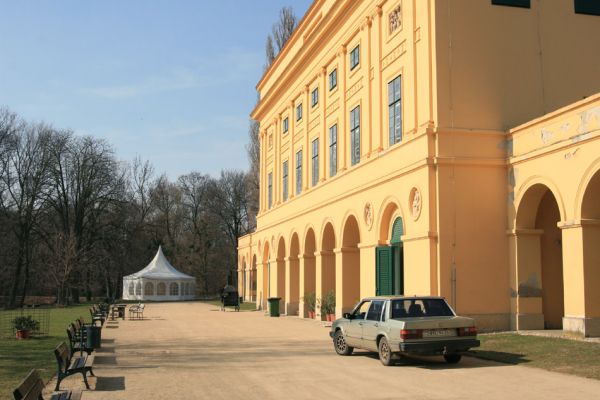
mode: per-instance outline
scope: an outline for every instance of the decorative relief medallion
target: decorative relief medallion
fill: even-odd
[[[388,33],[391,34],[397,30],[402,28],[401,4],[399,4],[396,8],[395,7],[389,15],[388,28],[389,28]]]
[[[364,207],[364,213],[363,211],[364,221],[368,230],[371,230],[373,223],[373,207],[371,203],[367,202]]]
[[[418,189],[413,187],[410,193],[409,200],[409,204],[411,211],[412,218],[416,221],[419,217],[421,212],[422,206],[421,192]]]

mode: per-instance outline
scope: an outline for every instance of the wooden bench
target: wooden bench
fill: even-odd
[[[69,350],[64,342],[63,342],[58,345],[54,351],[58,366],[57,381],[55,391],[60,390],[60,382],[66,377],[77,373],[81,373],[87,389],[90,389],[87,379],[87,373],[89,372],[91,376],[95,376],[92,369],[94,361],[94,355],[87,355],[77,356],[70,354]]]
[[[99,321],[100,322],[100,326],[103,326],[104,322],[106,318],[104,314],[100,312],[99,311],[95,306],[89,308],[90,315],[92,320],[92,324],[94,324]]]
[[[44,400],[42,393],[45,386],[36,369],[32,369],[28,375],[13,392],[14,398],[16,400]],[[64,391],[52,394],[49,400],[79,400],[81,397],[81,391]]]
[[[82,352],[86,352],[87,354],[91,354],[95,348],[87,346],[86,334],[85,336],[80,329],[79,334],[78,334],[74,324],[72,322],[66,330],[69,341],[70,346],[71,354],[75,354],[77,352],[81,353]]]

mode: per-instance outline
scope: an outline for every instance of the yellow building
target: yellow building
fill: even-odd
[[[264,309],[267,297],[281,297],[281,310],[288,315],[309,316],[305,295],[314,292],[319,299],[334,291],[338,318],[362,297],[378,294],[444,295],[459,313],[476,317],[480,329],[537,329],[560,327],[589,335],[600,335],[600,94],[600,24],[600,10],[575,0],[316,0],[291,38],[257,86],[261,99],[251,116],[260,122],[261,164],[260,211],[255,232],[239,239],[239,288],[245,299]],[[325,318],[317,307],[317,318]]]

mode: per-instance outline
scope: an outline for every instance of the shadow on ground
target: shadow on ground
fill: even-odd
[[[98,377],[96,384],[95,391],[120,391],[125,390],[125,377],[119,376],[121,377]]]

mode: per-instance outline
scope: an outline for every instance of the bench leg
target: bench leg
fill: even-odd
[[[89,372],[91,376],[95,377],[95,373],[94,375],[92,368],[89,368]]]
[[[87,389],[91,389],[90,388],[89,384],[87,380],[87,375],[85,370],[83,371],[82,372],[83,378],[85,385]]]

